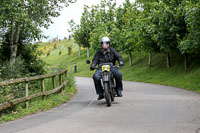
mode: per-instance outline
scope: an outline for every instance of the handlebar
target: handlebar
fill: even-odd
[[[116,67],[119,68],[120,67],[118,63],[117,65],[111,66],[112,68]],[[97,69],[99,69],[103,66],[97,66],[99,67],[95,67],[94,70]]]
[[[99,66],[92,69],[96,70],[94,69],[99,69],[104,65],[110,65],[111,69],[113,67],[117,67],[117,68],[121,67],[119,64],[115,65],[112,64],[114,63],[103,63],[99,64]],[[90,60],[86,60],[86,63],[89,64],[90,64]]]

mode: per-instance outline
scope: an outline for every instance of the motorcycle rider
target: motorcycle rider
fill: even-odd
[[[115,49],[110,47],[110,39],[107,37],[102,37],[101,40],[101,47],[96,53],[93,58],[92,63],[90,67],[90,70],[94,70],[96,66],[102,63],[108,63],[112,62],[114,66],[116,62],[117,59],[118,61],[120,66],[124,66],[124,64],[123,60],[121,56]],[[101,83],[101,80],[102,70],[99,69],[94,73],[93,78],[95,86],[96,92],[99,96],[98,95],[98,100],[100,100],[104,98],[103,91]],[[122,83],[122,74],[118,68],[116,67],[115,67],[111,69],[111,71],[113,74],[116,80],[116,86],[115,91],[116,89],[117,95],[118,97],[122,97],[122,92],[123,88]]]

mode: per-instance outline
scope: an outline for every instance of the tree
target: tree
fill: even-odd
[[[100,5],[90,7],[86,6],[84,7],[84,11],[81,18],[81,23],[79,28],[80,29],[75,32],[78,32],[74,34],[77,36],[75,37],[80,39],[79,41],[82,45],[83,47],[87,47],[89,52],[89,48],[92,46],[95,49],[100,48],[99,41],[101,37],[106,35],[108,36],[115,18],[114,16],[115,14],[115,9],[116,3],[114,0],[110,0],[106,1],[107,0],[102,0]],[[89,57],[89,53],[88,54]]]
[[[89,57],[89,53],[90,43],[89,44],[90,35],[89,35],[92,29],[91,30],[90,16],[89,18],[90,14],[89,10],[91,8],[87,6],[86,6],[84,6],[84,11],[81,17],[81,22],[79,31],[81,35],[81,41],[80,39],[81,44],[83,47],[87,47],[87,57]]]
[[[81,54],[81,42],[82,44],[81,40],[82,34],[80,29],[80,25],[76,25],[77,28],[76,29],[74,33],[74,37],[73,35],[75,41],[79,46],[79,57]]]
[[[70,27],[70,29],[67,29],[69,33],[73,36],[74,34],[75,29],[76,31],[76,25],[73,19],[68,22],[68,23]]]
[[[70,27],[70,29],[68,29],[68,32],[72,34],[71,35],[76,42],[79,46],[79,57],[81,54],[81,49],[80,36],[78,30],[80,29],[79,25],[75,25],[77,24],[73,21],[75,20],[70,20],[68,23]]]
[[[121,51],[129,55],[129,63],[131,67],[132,65],[132,52],[137,49],[138,36],[137,27],[137,19],[139,15],[140,12],[139,11],[137,8],[136,4],[132,4],[127,0],[125,4],[124,3],[125,13],[122,17],[122,23],[123,23],[122,27],[123,39],[122,43],[119,47],[123,50]]]
[[[170,51],[173,50],[177,51],[177,44],[178,46],[176,35],[178,33],[179,29],[179,27],[178,27],[175,15],[176,13],[176,8],[174,7],[178,7],[178,3],[177,5],[176,1],[173,1],[165,0],[167,1],[162,1],[153,3],[153,7],[152,11],[149,16],[150,17],[149,21],[151,22],[152,30],[153,35],[152,38],[157,44],[159,46],[160,50],[166,54],[167,58],[167,66],[168,68],[171,66],[170,59]]]
[[[184,54],[185,69],[189,68],[188,67],[188,54],[199,54],[200,50],[200,32],[199,34],[200,28],[200,18],[199,14],[200,12],[199,5],[200,7],[200,3],[199,1],[195,1],[190,0],[183,2],[181,6],[179,8],[177,15],[177,17],[182,19],[184,23],[185,29],[184,29],[185,31],[179,34],[177,34],[178,42],[178,47],[181,53]]]
[[[153,28],[151,24],[152,24],[151,19],[153,19],[149,16],[151,16],[151,12],[153,7],[152,8],[152,3],[153,1],[139,1],[142,2],[141,8],[142,8],[141,12],[138,16],[137,21],[137,27],[136,29],[138,33],[138,45],[139,49],[140,49],[146,52],[149,52],[149,60],[148,64],[150,69],[152,62],[152,53],[155,52],[159,52],[160,50],[160,49],[155,41],[152,39],[153,35]],[[154,1],[156,2],[157,2],[156,0]],[[139,5],[141,4],[140,2]]]
[[[26,36],[24,41],[29,42],[33,41],[34,40],[41,40],[39,39],[44,36],[42,36],[40,28],[43,27],[48,28],[49,24],[52,23],[51,18],[53,17],[57,17],[59,14],[59,12],[62,8],[61,4],[67,4],[67,6],[70,1],[72,3],[76,1],[69,0],[71,1],[65,0],[56,0],[58,1],[52,0],[33,0],[35,1],[29,0],[1,0],[0,7],[0,13],[1,11],[0,18],[0,29],[1,33],[3,30],[4,34],[9,33],[10,43],[9,41],[10,49],[10,60],[14,62],[15,62],[15,58],[16,59],[20,36],[20,34],[26,33]]]
[[[101,5],[96,6],[96,7],[94,6],[92,10],[93,10],[95,15],[93,15],[93,20],[97,20],[93,22],[95,27],[94,30],[90,33],[91,39],[90,37],[90,42],[92,47],[97,50],[99,47],[100,49],[100,41],[101,37],[105,36],[109,36],[111,40],[111,45],[113,46],[117,46],[114,39],[110,34],[112,32],[113,28],[114,25],[115,27],[115,10],[116,2],[111,0],[107,1],[103,0],[105,1],[101,1]]]

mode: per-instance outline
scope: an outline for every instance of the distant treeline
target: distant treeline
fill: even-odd
[[[90,7],[86,6],[84,7],[84,11],[81,18],[81,23],[77,26],[73,21],[69,22],[69,23],[73,32],[73,36],[77,43],[83,47],[91,47],[95,49],[100,48],[99,41],[102,36],[109,36],[111,40],[111,45],[117,49],[120,52],[130,55],[130,65],[132,65],[132,57],[131,53],[134,51],[144,51],[149,52],[149,66],[151,66],[151,62],[152,52],[160,52],[166,54],[167,67],[170,67],[170,54],[172,51],[184,55],[185,63],[186,70],[188,66],[188,55],[198,55],[200,52],[200,0],[138,0],[134,3],[130,3],[128,0],[120,6],[116,8],[116,0],[102,0],[101,4]]]

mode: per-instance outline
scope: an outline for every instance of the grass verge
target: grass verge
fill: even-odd
[[[75,88],[73,74],[70,74],[69,72],[68,77],[69,77],[67,81],[68,83],[68,84],[62,92],[63,93],[60,93],[52,94],[48,96],[44,99],[41,97],[36,98],[30,101],[29,102],[29,107],[27,110],[25,107],[25,103],[23,103],[19,104],[14,107],[7,109],[9,110],[4,110],[0,115],[0,124],[4,123],[5,122],[15,120],[22,117],[32,114],[34,114],[43,111],[48,110],[64,103],[71,99],[72,96],[76,93],[76,89]]]
[[[125,67],[121,68],[123,76],[123,80],[150,83],[165,85],[172,86],[185,89],[190,90],[197,92],[200,92],[200,84],[199,80],[200,70],[200,63],[199,59],[191,56],[189,60],[190,60],[190,65],[188,70],[184,70],[183,56],[175,54],[171,54],[171,61],[172,67],[167,69],[166,64],[166,58],[164,54],[158,53],[153,55],[152,64],[151,68],[148,67],[148,53],[138,52],[133,52],[133,66],[129,66],[128,56],[124,54],[121,54],[125,62]],[[73,80],[74,75],[77,76],[88,77],[92,77],[94,71],[90,71],[89,68],[90,66],[85,63],[86,60],[92,60],[92,58],[95,53],[94,49],[90,51],[90,56],[88,59],[87,56],[86,49],[82,49],[79,57],[77,48],[78,49],[77,45],[72,45],[74,41],[61,41],[61,43],[57,45],[57,49],[53,49],[48,56],[43,55],[43,60],[47,63],[47,67],[49,70],[49,72],[54,72],[62,69],[68,67],[70,74],[71,75],[67,75],[72,79],[65,90],[62,94],[52,95],[48,96],[47,100],[42,100],[42,98],[38,98],[30,102],[30,109],[23,109],[24,104],[17,105],[12,111],[3,112],[0,116],[0,123],[12,120],[31,114],[50,109],[63,103],[70,99],[71,97],[76,91],[74,84],[74,78]],[[77,73],[73,73],[74,71],[74,63],[78,64],[77,65]],[[72,47],[72,54],[68,55],[68,47]],[[61,49],[59,48],[63,45],[64,47],[60,53]]]
[[[33,114],[43,111],[48,110],[55,107],[60,105],[66,102],[71,99],[72,96],[76,93],[76,89],[75,85],[74,76],[73,72],[69,70],[67,74],[67,85],[62,92],[63,93],[58,93],[52,94],[48,96],[44,99],[41,97],[36,98],[29,101],[29,107],[27,110],[25,107],[25,103],[22,103],[15,106],[6,110],[4,110],[1,112],[0,113],[0,124],[4,123],[5,122],[15,120],[22,117]],[[66,45],[66,41],[62,41],[61,44],[57,45],[58,48],[54,50],[52,50],[50,55],[46,57],[46,56],[42,59],[46,61],[47,65],[48,68],[52,68],[54,69],[47,69],[49,74],[63,69],[66,68],[66,63],[62,59],[67,53],[67,47],[64,47],[62,50],[62,54],[59,54],[60,50],[61,52],[60,48],[62,45]],[[47,90],[52,89],[51,80],[52,79],[48,79],[45,84],[46,91]],[[73,42],[74,41],[69,41],[67,46],[72,46]],[[46,44],[44,45],[49,45],[47,44]]]
[[[166,65],[166,59],[165,54],[161,53],[159,53],[153,54],[152,62],[152,66],[153,67],[149,68],[148,63],[148,53],[142,52],[133,52],[133,66],[129,66],[129,59],[127,55],[123,54],[121,54],[125,62],[125,67],[124,67],[120,69],[122,72],[123,76],[123,80],[150,83],[165,85],[172,86],[185,89],[194,91],[196,92],[200,92],[200,84],[199,80],[200,70],[200,59],[191,55],[190,56],[189,60],[190,64],[189,65],[189,69],[187,70],[184,69],[184,57],[179,54],[171,52],[171,68],[167,68]],[[94,71],[90,71],[89,68],[90,66],[85,63],[86,60],[92,60],[92,58],[95,53],[95,51],[90,49],[90,56],[91,57],[87,58],[87,52],[86,48],[81,50],[81,54],[79,57],[78,53],[78,49],[74,49],[71,55],[68,55],[66,51],[65,54],[58,56],[58,52],[54,51],[54,56],[49,57],[45,59],[46,61],[51,62],[57,62],[53,65],[59,64],[63,64],[63,66],[68,66],[69,70],[73,72],[74,70],[74,63],[77,63],[77,73],[75,73],[75,76],[90,77],[92,77]],[[68,45],[72,45],[72,41],[71,44],[65,44]]]

